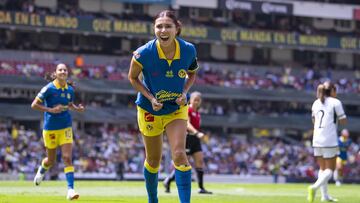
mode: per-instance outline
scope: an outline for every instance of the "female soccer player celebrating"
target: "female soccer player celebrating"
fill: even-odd
[[[144,164],[144,174],[149,203],[157,203],[158,172],[162,153],[162,148],[163,132],[165,131],[168,137],[175,169],[176,183],[178,187],[178,194],[181,203],[189,203],[191,194],[191,167],[188,161],[185,150],[185,143],[188,115],[187,99],[186,95],[195,80],[197,67],[196,52],[194,45],[183,40],[178,37],[181,31],[181,25],[172,11],[166,10],[161,12],[155,17],[154,28],[156,38],[137,49],[133,55],[128,76],[129,80],[132,85],[139,93],[136,101],[138,113],[137,112],[139,128],[142,134],[145,147],[146,156]],[[142,74],[142,81],[138,78]]]
[[[30,106],[34,109],[44,112],[43,140],[47,151],[47,157],[43,159],[34,178],[34,183],[38,186],[43,179],[47,170],[55,163],[56,155],[56,148],[60,146],[62,154],[62,159],[65,165],[64,171],[66,176],[68,187],[67,199],[71,200],[79,198],[79,194],[74,191],[74,168],[72,164],[72,145],[73,141],[72,120],[69,110],[73,110],[78,112],[82,112],[86,109],[81,105],[76,105],[73,103],[74,99],[74,89],[67,83],[68,73],[68,68],[63,64],[58,64],[55,71],[51,77],[52,81],[42,88]]]
[[[317,93],[318,99],[312,104],[312,120],[314,124],[313,140],[314,154],[320,167],[319,175],[317,181],[312,185],[308,187],[308,201],[313,203],[316,190],[321,187],[326,185],[328,181],[332,176],[336,163],[336,158],[339,153],[337,130],[337,123],[346,124],[346,116],[343,109],[341,101],[335,98],[336,96],[336,88],[331,82],[327,82],[318,87]],[[322,191],[323,194],[322,201],[336,201],[336,199],[331,198],[327,193],[327,191]]]

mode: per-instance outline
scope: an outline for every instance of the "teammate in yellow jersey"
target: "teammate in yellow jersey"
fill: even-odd
[[[68,76],[68,70],[65,64],[58,64],[55,71],[50,78],[51,82],[44,87],[43,87],[34,100],[31,105],[33,109],[44,112],[44,117],[43,138],[47,153],[47,157],[43,159],[34,178],[34,183],[37,187],[43,179],[47,170],[55,163],[56,155],[56,149],[60,146],[62,154],[62,159],[65,165],[64,172],[65,173],[68,186],[67,199],[71,200],[79,198],[79,194],[74,191],[74,168],[72,164],[72,145],[73,141],[72,120],[69,110],[80,112],[82,112],[86,109],[81,105],[76,105],[73,103],[74,99],[74,91],[72,86],[68,84],[67,80]]]
[[[334,173],[334,178],[336,185],[337,186],[341,186],[341,184],[343,177],[343,169],[347,162],[348,154],[347,156],[347,151],[350,145],[351,145],[351,141],[349,137],[349,132],[347,129],[343,129],[341,132],[341,134],[338,140],[340,152],[339,156],[337,157],[336,164],[336,169]]]

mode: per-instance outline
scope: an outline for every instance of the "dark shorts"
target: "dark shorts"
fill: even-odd
[[[190,135],[188,134],[186,138],[186,154],[188,155],[192,155],[197,152],[201,152],[202,151],[201,147],[201,143],[199,138],[198,137],[194,135]]]

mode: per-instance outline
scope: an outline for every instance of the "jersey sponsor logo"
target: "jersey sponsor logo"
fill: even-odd
[[[178,72],[178,76],[181,78],[185,78],[187,73],[186,72],[184,69],[180,69]]]
[[[153,115],[148,112],[145,112],[144,117],[146,122],[154,122],[155,119]]]
[[[173,100],[181,96],[183,94],[174,92],[163,90],[162,90],[156,93],[156,98],[159,102],[170,101],[168,100]]]
[[[170,71],[166,71],[165,77],[170,78],[174,77],[174,75],[171,69]]]
[[[61,97],[65,97],[65,93],[61,93]]]

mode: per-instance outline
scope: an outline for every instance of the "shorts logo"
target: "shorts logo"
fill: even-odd
[[[49,134],[50,139],[53,140],[56,138],[55,134]]]
[[[71,131],[70,130],[66,130],[65,133],[65,135],[66,139],[70,139],[71,137]]]
[[[146,111],[144,115],[145,121],[146,122],[154,122],[155,119],[153,115],[147,112]]]
[[[178,76],[181,78],[185,78],[187,74],[185,70],[184,69],[180,69],[178,73]]]
[[[150,131],[154,128],[153,127],[151,124],[148,124],[146,127],[147,130]]]

